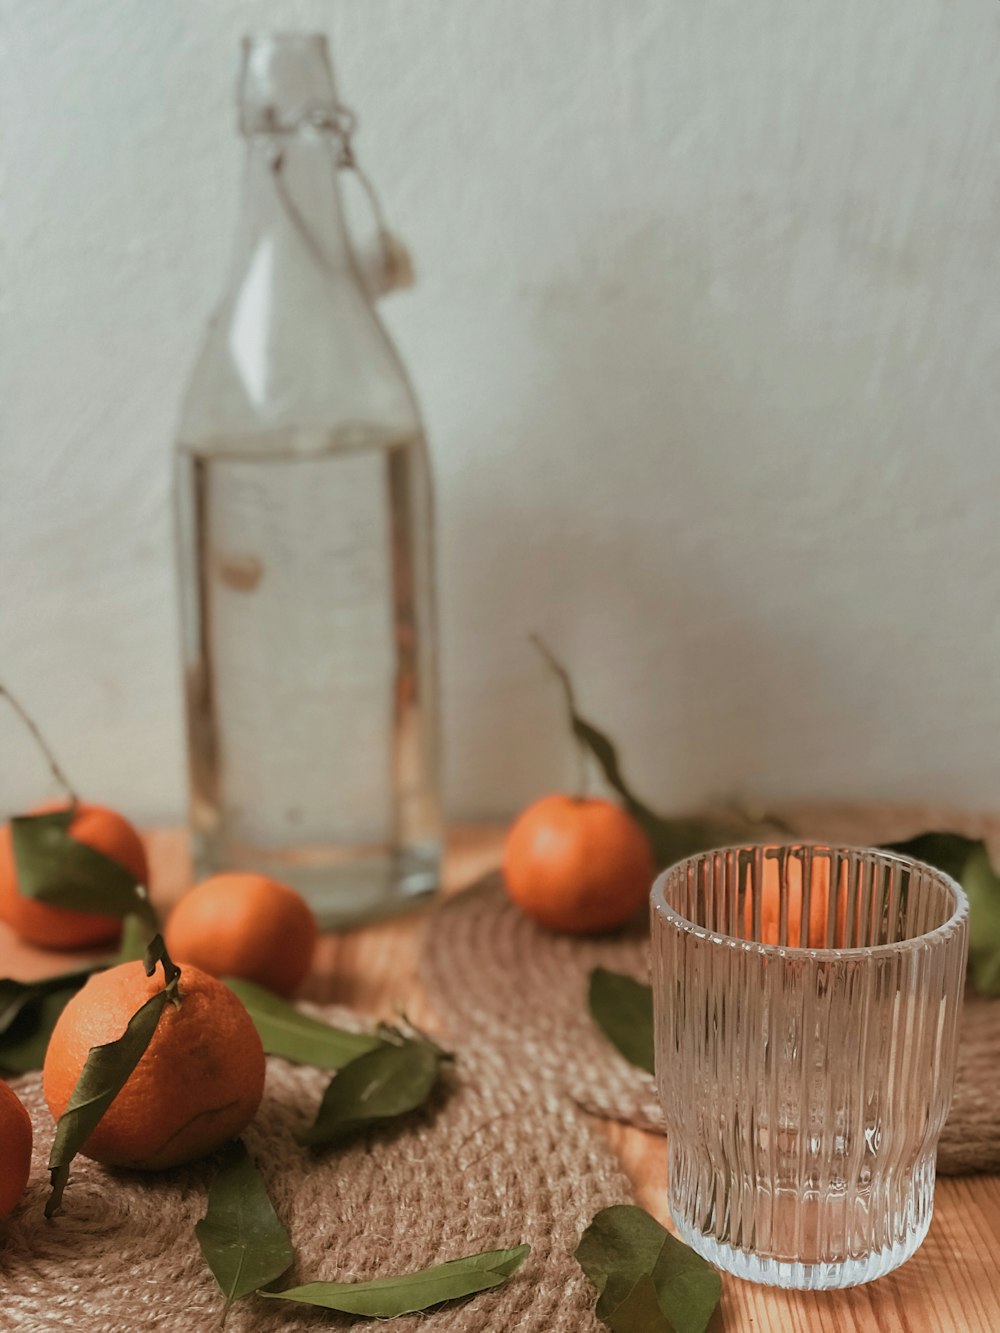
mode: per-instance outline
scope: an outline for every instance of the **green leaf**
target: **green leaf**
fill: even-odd
[[[743,841],[749,836],[758,837],[777,826],[768,821],[756,822],[743,819],[730,823],[703,819],[670,819],[657,814],[636,795],[625,780],[616,749],[607,735],[583,717],[578,710],[570,675],[537,635],[531,637],[562,685],[572,731],[581,745],[593,755],[610,787],[618,794],[625,808],[643,829],[649,839],[656,864],[663,868],[685,857],[707,849]]]
[[[616,1307],[604,1315],[603,1321],[613,1333],[660,1333],[673,1327],[665,1318],[659,1302],[656,1286],[649,1275],[643,1274]]]
[[[966,864],[975,850],[983,848],[983,843],[959,834],[937,831],[924,833],[907,840],[885,845],[884,850],[893,851],[926,863],[942,871],[961,883]]]
[[[45,1216],[52,1216],[59,1208],[68,1179],[70,1163],[86,1142],[146,1051],[167,1000],[167,990],[162,990],[146,1001],[130,1020],[122,1037],[112,1042],[91,1049],[65,1111],[58,1122],[49,1161],[52,1191],[45,1208]]]
[[[655,1072],[653,1004],[651,987],[636,980],[630,976],[599,967],[592,970],[589,984],[588,1003],[591,1016],[600,1029],[626,1060],[651,1074]]]
[[[1000,995],[1000,881],[992,867],[985,847],[981,843],[971,854],[964,867],[962,882],[969,899],[970,908],[969,925],[969,960],[973,984],[978,992],[985,995]]]
[[[176,1000],[177,983],[181,974],[180,968],[176,966],[170,958],[163,937],[157,932],[146,947],[143,959],[146,975],[152,977],[158,964],[162,966],[169,999]]]
[[[22,1010],[18,1020],[0,1037],[0,1068],[8,1075],[18,1075],[42,1068],[52,1030],[66,1004],[77,992],[79,986],[47,990],[27,1009]]]
[[[237,1140],[226,1148],[210,1189],[206,1216],[196,1224],[195,1231],[203,1256],[225,1297],[227,1310],[232,1302],[277,1279],[288,1269],[295,1256],[288,1233],[276,1215],[259,1172],[241,1141]]]
[[[102,969],[99,965],[74,970],[33,982],[22,982],[11,979],[0,979],[0,1068],[10,1074],[18,1074],[41,1068],[51,1031],[66,1002],[76,993],[93,973]]]
[[[531,1250],[527,1244],[511,1249],[493,1251],[457,1259],[410,1274],[354,1283],[316,1282],[279,1292],[259,1292],[261,1296],[300,1303],[346,1313],[379,1318],[390,1318],[424,1311],[443,1302],[462,1298],[503,1284],[522,1264]]]
[[[149,939],[149,925],[139,915],[131,914],[124,918],[119,948],[114,959],[115,964],[136,961],[144,958]]]
[[[0,983],[0,1036],[8,1029],[28,1002],[33,990],[33,984],[21,982],[8,978],[1,978]]]
[[[601,1296],[598,1306],[599,1316],[623,1303],[641,1276],[651,1276],[661,1252],[666,1231],[644,1210],[628,1205],[618,1205],[600,1210],[582,1236],[575,1253],[576,1259]]]
[[[933,866],[954,878],[961,884],[969,899],[969,964],[973,986],[980,994],[1000,995],[1000,880],[993,868],[984,842],[949,832],[929,832],[905,841],[887,845],[885,849],[909,856]]]
[[[314,1146],[329,1146],[350,1137],[368,1126],[395,1119],[414,1110],[423,1104],[436,1086],[444,1056],[438,1048],[427,1042],[406,1040],[396,1044],[386,1043],[358,1057],[342,1068],[327,1087],[314,1123],[304,1136],[304,1142]]]
[[[70,808],[45,814],[20,816],[11,819],[10,825],[20,893],[53,905],[118,917],[136,914],[155,928],[156,922],[146,891],[121,864],[74,839],[69,832],[75,812]]]
[[[29,1008],[49,992],[68,988],[79,989],[101,965],[75,969],[32,982],[24,982],[8,978],[0,978],[0,1043],[4,1034],[15,1022],[25,1009]]]
[[[613,1333],[703,1333],[719,1301],[722,1286],[719,1274],[697,1254],[671,1235],[643,1209],[628,1205],[617,1205],[601,1210],[585,1231],[574,1255],[599,1294],[595,1313]],[[661,1321],[656,1322],[650,1287],[655,1295]]]
[[[266,1053],[298,1063],[329,1069],[339,1069],[359,1056],[384,1044],[379,1037],[345,1031],[302,1013],[293,1006],[264,988],[242,979],[226,978],[225,983],[242,1001],[257,1029]]]

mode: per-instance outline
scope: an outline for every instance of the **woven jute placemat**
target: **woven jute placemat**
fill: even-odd
[[[597,965],[649,980],[648,928],[644,920],[619,935],[588,939],[559,936],[535,926],[510,904],[497,874],[444,902],[431,922],[421,966],[429,1001],[446,1027],[531,1063],[539,1079],[593,1114],[661,1133],[664,1128],[653,1079],[621,1058],[591,1022],[586,1001],[589,973]],[[951,1174],[1000,1170],[1000,1001],[968,996],[965,1004],[954,1103],[939,1146],[938,1170]],[[811,806],[779,811],[799,836],[867,846],[902,839],[922,831],[947,829],[986,839],[995,857],[1000,850],[1000,816],[978,816],[924,807]]]
[[[533,1252],[506,1285],[428,1314],[393,1320],[399,1332],[595,1333],[601,1326],[592,1314],[596,1295],[572,1256],[581,1232],[600,1207],[631,1200],[631,1191],[611,1151],[574,1108],[527,1072],[521,1074],[465,1045],[437,1102],[390,1132],[372,1133],[349,1147],[314,1156],[293,1138],[310,1123],[329,1075],[271,1058],[262,1108],[243,1136],[297,1249],[295,1265],[279,1287],[315,1280],[357,1280],[410,1271],[466,1254],[529,1242]],[[36,1074],[15,1083],[36,1127],[29,1194],[0,1230],[0,1328],[28,1333],[67,1329],[90,1333],[136,1329],[204,1333],[219,1326],[223,1300],[200,1254],[192,1229],[205,1212],[210,1168],[204,1164],[153,1175],[106,1170],[81,1158],[75,1161],[62,1212],[52,1221],[43,1217],[52,1126]],[[251,1298],[235,1304],[225,1326],[234,1333],[380,1327],[383,1323]],[[335,1022],[346,1019],[341,1011],[309,1008]]]

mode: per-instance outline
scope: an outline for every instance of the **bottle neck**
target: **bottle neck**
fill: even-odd
[[[249,135],[242,201],[239,255],[244,258],[262,244],[303,246],[314,261],[329,273],[361,281],[345,220],[337,176],[338,142],[330,133],[304,128],[293,133]]]

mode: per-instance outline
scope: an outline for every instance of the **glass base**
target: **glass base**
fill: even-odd
[[[303,866],[285,868],[284,880],[301,893],[312,909],[322,930],[340,930],[358,927],[414,909],[434,894],[440,885],[439,862],[437,856],[426,859],[410,857],[398,859],[388,857],[321,867]]]
[[[441,849],[437,843],[429,843],[404,851],[369,848],[341,849],[338,853],[322,848],[286,850],[223,844],[195,837],[196,878],[232,871],[245,871],[267,875],[291,886],[310,904],[321,930],[340,930],[358,927],[409,911],[428,900],[440,886]]]
[[[806,1263],[782,1261],[734,1248],[696,1230],[671,1206],[671,1212],[680,1238],[696,1252],[719,1270],[751,1282],[786,1289],[809,1290],[830,1290],[857,1286],[884,1276],[910,1259],[924,1241],[931,1223],[932,1209],[929,1205],[920,1223],[898,1243],[865,1256],[852,1258],[838,1263]]]

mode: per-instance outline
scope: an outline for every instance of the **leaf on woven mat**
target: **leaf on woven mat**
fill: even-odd
[[[649,1213],[633,1205],[616,1205],[600,1211],[583,1234],[574,1256],[599,1294],[596,1307],[597,1317],[615,1333],[703,1333],[721,1295],[721,1279],[715,1269],[688,1247],[667,1232]]]
[[[328,1069],[340,1069],[359,1056],[384,1044],[378,1036],[349,1032],[302,1013],[292,1005],[261,986],[238,978],[225,978],[225,983],[242,1001],[255,1025],[266,1053],[297,1063]]]
[[[361,1055],[342,1068],[332,1079],[325,1092],[314,1123],[303,1136],[303,1142],[315,1147],[325,1147],[343,1141],[363,1129],[393,1120],[415,1110],[426,1102],[438,1082],[442,1066],[449,1057],[433,1043],[405,1038],[389,1029],[381,1029],[387,1039],[377,1048]]]
[[[203,1256],[225,1297],[227,1311],[232,1302],[276,1280],[289,1268],[295,1256],[288,1233],[275,1212],[257,1167],[239,1139],[225,1149],[210,1188],[206,1216],[195,1225],[195,1233]]]
[[[589,1011],[595,1023],[626,1060],[651,1074],[655,1072],[654,1051],[653,1004],[651,987],[627,975],[598,966],[590,972],[588,996]]]
[[[459,1299],[503,1284],[522,1264],[530,1251],[530,1246],[522,1245],[515,1248],[492,1251],[453,1260],[410,1274],[354,1283],[316,1282],[279,1292],[259,1292],[261,1296],[315,1306],[341,1312],[378,1318],[389,1318],[424,1311],[443,1302]]]
[[[1000,878],[993,868],[984,841],[949,832],[929,832],[905,841],[886,845],[886,850],[895,851],[932,865],[958,881],[969,897],[969,961],[972,984],[983,995],[1000,995]]]
[[[163,965],[166,986],[142,1005],[131,1018],[122,1036],[115,1041],[91,1048],[65,1110],[58,1122],[49,1160],[51,1191],[45,1207],[45,1216],[50,1217],[59,1209],[68,1180],[70,1164],[92,1133],[146,1051],[167,1001],[176,999],[180,972],[169,959],[162,939],[158,934],[147,949],[144,962],[147,975],[152,976],[157,965]]]
[[[533,634],[532,639],[561,683],[573,734],[581,745],[594,757],[609,785],[617,793],[626,809],[643,829],[649,839],[656,863],[665,867],[696,852],[744,840],[749,836],[761,836],[780,827],[773,821],[735,815],[731,821],[692,818],[686,819],[666,818],[653,811],[629,787],[622,772],[616,748],[607,735],[583,717],[577,709],[574,689],[569,674],[540,637]]]
[[[73,838],[70,829],[76,812],[71,808],[43,814],[19,816],[9,821],[20,894],[57,906],[120,917],[136,913],[155,930],[156,918],[144,887],[119,863]]]

